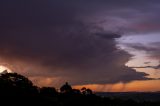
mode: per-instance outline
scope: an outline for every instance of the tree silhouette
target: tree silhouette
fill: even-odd
[[[81,89],[82,94],[84,94],[85,96],[86,92],[86,88],[84,87],[82,88]]]
[[[92,90],[88,88],[88,89],[84,87],[81,89],[82,94],[87,95],[92,95],[93,94]]]
[[[7,73],[5,74],[1,74],[0,77],[0,92],[1,96],[0,97],[3,99],[1,99],[7,106],[11,104],[19,106],[22,105],[31,105],[31,103],[34,104],[32,103],[37,103],[38,99],[38,90],[36,86],[34,86],[32,82],[27,78],[19,74],[15,73]],[[22,102],[26,103],[25,104],[21,104],[21,103]],[[9,101],[11,102],[6,102]],[[22,101],[20,102],[18,101]]]
[[[72,92],[75,94],[81,94],[80,90],[78,89],[72,89]]]
[[[24,94],[33,93],[37,93],[38,91],[37,92],[37,87],[34,86],[32,82],[25,77],[19,74],[15,73],[7,73],[5,74],[1,74],[0,77],[0,84],[1,82],[0,86],[1,92],[4,93],[8,92],[8,93],[10,92],[15,93],[19,93],[17,92],[22,93],[26,93]]]
[[[40,89],[40,94],[44,96],[47,96],[52,97],[57,96],[58,93],[54,87],[43,87],[41,88]]]
[[[68,83],[67,81],[60,89],[61,93],[67,93],[72,92],[72,88]]]

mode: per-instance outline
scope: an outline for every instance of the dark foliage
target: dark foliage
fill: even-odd
[[[155,102],[147,101],[143,101],[137,102],[133,100],[127,99],[129,100],[115,99],[117,98],[112,99],[110,98],[97,96],[94,94],[93,93],[91,89],[85,88],[85,87],[80,90],[76,89],[72,89],[72,87],[67,83],[63,85],[60,89],[60,92],[59,92],[53,87],[43,87],[41,88],[34,86],[32,82],[25,77],[16,73],[7,73],[5,74],[1,74],[0,77],[0,100],[2,105],[3,103],[3,106],[33,106],[31,105],[40,106],[160,106],[160,101]]]

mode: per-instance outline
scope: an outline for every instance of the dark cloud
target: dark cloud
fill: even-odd
[[[160,64],[156,66],[146,66],[134,67],[130,67],[133,68],[151,68],[156,69],[160,69]]]
[[[150,64],[152,62],[144,62],[144,64]]]
[[[136,71],[125,66],[125,63],[130,59],[131,55],[124,51],[117,48],[115,39],[122,37],[118,34],[115,34],[116,28],[124,25],[126,26],[130,25],[130,17],[136,14],[133,13],[128,15],[129,11],[137,11],[130,8],[131,1],[121,0],[124,2],[110,0],[100,1],[84,1],[44,0],[26,0],[28,1],[18,0],[13,1],[11,0],[1,0],[0,3],[0,29],[1,27],[0,36],[0,51],[1,63],[6,63],[13,66],[12,68],[16,69],[17,71],[30,77],[36,82],[36,78],[35,77],[39,78],[43,77],[50,78],[58,78],[60,83],[67,80],[74,84],[108,83],[125,82],[136,80],[145,80],[150,79],[145,77],[149,74]],[[144,1],[141,2],[137,1],[133,3],[131,7],[133,7],[139,3],[136,9],[140,8]],[[148,6],[149,1],[145,1],[146,6]],[[106,17],[105,21],[102,17]],[[125,21],[127,18],[129,20]],[[122,10],[118,9],[122,8]]]

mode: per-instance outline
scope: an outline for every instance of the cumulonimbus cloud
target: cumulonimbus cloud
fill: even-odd
[[[0,47],[1,53],[0,51],[1,62],[10,64],[14,66],[16,71],[26,75],[35,79],[35,77],[39,78],[44,77],[53,79],[56,78],[60,78],[60,83],[64,81],[69,81],[73,84],[91,84],[96,83],[100,84],[121,82],[126,82],[136,80],[145,80],[150,79],[145,77],[149,74],[141,72],[136,72],[135,70],[125,66],[125,63],[130,59],[131,55],[124,51],[117,48],[115,39],[121,37],[121,35],[113,33],[107,32],[103,29],[98,29],[90,23],[85,23],[89,16],[88,15],[85,21],[82,5],[89,2],[79,2],[79,4],[71,1],[70,2],[54,0],[54,1],[49,0],[45,1],[41,0],[35,1],[28,0],[28,1],[14,1],[9,0],[9,2],[3,0],[0,7],[1,15]],[[87,5],[91,7],[97,3],[91,5]],[[94,9],[91,8],[92,13]],[[98,9],[100,6],[95,7]]]

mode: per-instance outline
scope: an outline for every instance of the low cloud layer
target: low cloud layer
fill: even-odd
[[[18,72],[28,76],[36,83],[40,85],[46,83],[49,85],[55,84],[54,81],[58,81],[61,85],[65,80],[77,85],[84,84],[100,84],[122,82],[126,82],[136,80],[149,80],[145,76],[149,75],[142,72],[136,72],[135,70],[125,66],[125,64],[132,56],[126,52],[122,50],[118,49],[115,39],[121,38],[119,27],[123,28],[123,30],[131,31],[131,29],[124,28],[131,25],[130,23],[127,17],[139,12],[127,14],[134,9],[127,7],[129,2],[125,1],[122,3],[118,2],[114,2],[110,0],[102,1],[98,1],[94,0],[93,2],[85,1],[81,1],[47,0],[36,0],[38,1],[29,0],[25,1],[21,0],[11,1],[13,0],[2,0],[0,3],[0,9],[1,15],[0,26],[1,29],[0,34],[0,61],[2,65],[6,65]],[[146,8],[148,9],[149,2],[143,2],[145,1],[139,2],[138,1],[134,3],[146,4]],[[127,6],[126,10],[118,11],[123,5]],[[142,10],[139,5],[135,8]],[[137,22],[139,20],[134,19],[133,22]],[[107,18],[103,21],[103,16]],[[126,27],[122,27],[124,24]],[[117,24],[113,23],[117,22]]]

